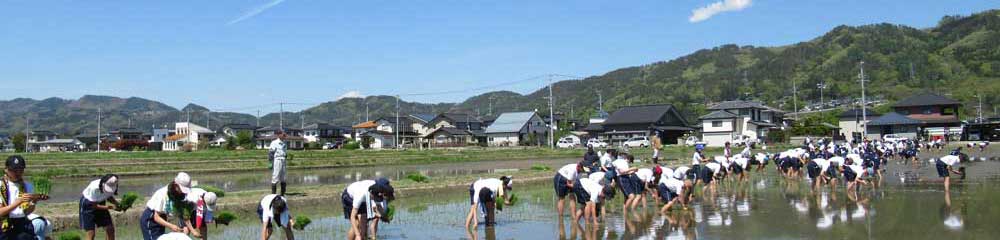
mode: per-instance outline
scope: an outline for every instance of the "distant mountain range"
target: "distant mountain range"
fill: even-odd
[[[974,114],[977,95],[982,95],[985,111],[991,112],[993,104],[1000,104],[1000,10],[992,10],[968,16],[945,16],[936,27],[921,29],[887,23],[861,26],[840,26],[812,40],[785,46],[763,47],[727,45],[701,50],[673,60],[614,70],[599,76],[556,82],[553,88],[556,111],[577,119],[585,118],[597,112],[598,95],[603,97],[605,109],[609,112],[626,105],[667,103],[676,105],[691,121],[705,113],[706,105],[723,100],[753,99],[787,110],[792,110],[792,83],[797,84],[799,105],[821,99],[818,84],[825,83],[824,99],[856,98],[860,96],[858,82],[859,62],[864,60],[868,95],[883,97],[891,102],[921,91],[935,91],[965,103],[962,114]],[[187,120],[189,111],[191,122],[217,127],[224,123],[257,123],[254,115],[223,112],[207,113],[207,108],[194,104],[177,109],[159,102],[136,97],[126,98],[87,95],[75,100],[52,98],[41,100],[19,98],[0,102],[0,133],[23,131],[29,119],[32,129],[52,130],[67,136],[95,131],[98,106],[104,112],[102,127],[109,129],[127,127],[131,118],[131,126],[143,128]],[[400,101],[400,107],[404,113],[439,113],[449,111],[470,112],[484,117],[504,112],[537,110],[546,115],[548,111],[548,88],[543,88],[525,95],[508,91],[490,92],[471,97],[462,102],[430,104]],[[388,96],[371,96],[364,98],[344,98],[283,115],[286,125],[299,126],[304,118],[306,123],[324,122],[340,125],[350,125],[364,119],[366,101],[371,118],[394,115],[396,98]],[[277,112],[261,116],[261,125],[277,125],[279,118]]]

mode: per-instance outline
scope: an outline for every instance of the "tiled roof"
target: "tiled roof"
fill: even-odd
[[[922,122],[894,112],[891,112],[886,114],[867,123],[867,125],[872,126],[895,125],[917,125],[922,123]]]
[[[713,106],[708,109],[711,110],[716,110],[735,109],[750,108],[754,108],[767,109],[766,107],[758,102],[754,101],[742,101],[736,100],[738,101],[728,101],[720,102]]]
[[[698,119],[729,119],[737,117],[737,115],[722,110],[718,110],[702,116]]]
[[[673,106],[668,104],[662,105],[652,105],[630,106],[624,107],[612,113],[608,119],[602,125],[629,124],[655,123],[665,114],[666,114],[672,110]]]
[[[499,116],[491,125],[486,128],[486,133],[498,133],[519,132],[533,117],[537,116],[535,112],[512,112],[510,113],[504,113]]]

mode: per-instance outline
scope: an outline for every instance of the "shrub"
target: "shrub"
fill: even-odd
[[[78,231],[67,231],[59,234],[57,237],[58,240],[80,240],[81,238],[82,232]]]
[[[311,219],[309,217],[300,215],[295,217],[295,223],[292,227],[298,230],[303,230],[311,223]]]
[[[429,177],[426,176],[420,173],[411,173],[406,176],[406,178],[416,182],[421,183],[429,182]]]
[[[214,186],[208,185],[202,185],[204,186],[199,186],[203,189],[208,192],[210,192],[215,193],[217,197],[221,197],[220,198],[225,196],[225,191],[222,189]]]
[[[534,164],[536,165],[532,165],[531,169],[533,170],[544,171],[548,171],[552,169],[548,166],[539,164]]]

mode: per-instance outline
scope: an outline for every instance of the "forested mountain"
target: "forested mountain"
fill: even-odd
[[[992,10],[968,16],[945,16],[936,27],[924,29],[886,23],[860,26],[839,26],[812,40],[785,46],[767,47],[727,45],[701,50],[676,59],[614,70],[602,75],[554,83],[555,110],[580,119],[596,112],[599,95],[603,97],[605,110],[609,112],[626,105],[665,103],[674,104],[692,121],[705,112],[706,105],[718,101],[738,99],[754,99],[788,110],[792,109],[792,84],[797,85],[799,105],[821,99],[817,84],[824,83],[828,86],[823,92],[825,99],[859,98],[859,62],[864,61],[868,93],[891,102],[921,91],[930,91],[947,95],[965,103],[964,114],[974,113],[976,95],[982,95],[985,111],[991,112],[993,104],[1000,104],[1000,10]],[[76,134],[95,127],[97,107],[106,112],[103,126],[113,129],[127,126],[130,116],[133,126],[149,126],[185,120],[190,112],[192,122],[207,124],[210,115],[213,127],[230,122],[255,123],[257,119],[249,114],[208,112],[206,108],[193,104],[179,110],[161,103],[140,98],[120,98],[100,96],[85,96],[77,100],[53,98],[38,100],[20,98],[0,102],[0,134],[24,130],[25,119],[30,119],[33,129],[54,130],[66,135]],[[400,110],[405,113],[438,113],[448,111],[464,111],[486,116],[504,112],[537,110],[544,114],[548,112],[548,88],[543,88],[525,95],[507,91],[489,92],[469,98],[463,102],[430,104],[400,101]],[[304,118],[306,123],[319,122],[348,125],[364,120],[366,101],[370,118],[394,115],[396,98],[387,96],[371,96],[366,98],[345,98],[284,115],[286,125],[299,126]],[[277,125],[280,114],[270,113],[261,118],[261,125]]]

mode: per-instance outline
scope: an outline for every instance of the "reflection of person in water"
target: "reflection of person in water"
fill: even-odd
[[[960,216],[960,214],[956,214],[956,212],[952,210],[951,203],[950,194],[945,194],[945,198],[944,205],[941,207],[940,214],[944,224],[948,229],[955,230],[959,230],[964,226],[964,222]]]

